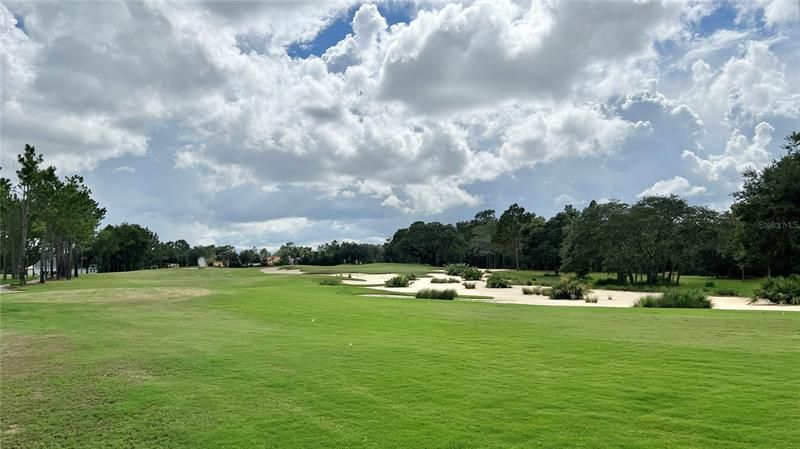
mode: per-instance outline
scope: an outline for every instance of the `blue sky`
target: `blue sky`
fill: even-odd
[[[108,213],[107,223],[136,222],[150,227],[165,240],[183,238],[193,242],[275,247],[286,241],[315,244],[333,239],[379,242],[415,220],[459,221],[483,209],[503,210],[514,201],[542,216],[551,216],[569,203],[581,208],[594,199],[634,201],[644,195],[680,194],[694,203],[725,210],[745,168],[760,168],[779,155],[782,138],[800,124],[800,81],[790,68],[800,66],[800,9],[794,0],[743,2],[602,2],[598,3],[489,1],[358,3],[345,0],[325,3],[73,2],[3,2],[0,11],[2,27],[2,167],[14,168],[14,154],[27,143],[35,144],[63,175],[81,172]]]

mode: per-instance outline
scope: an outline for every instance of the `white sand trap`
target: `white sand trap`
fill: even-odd
[[[597,303],[588,303],[583,300],[554,300],[542,295],[523,295],[522,290],[525,286],[514,286],[502,289],[486,288],[486,281],[467,281],[475,284],[475,289],[468,289],[463,286],[463,282],[446,284],[431,284],[431,278],[422,278],[415,281],[408,287],[399,288],[381,287],[369,287],[377,290],[389,292],[415,293],[420,290],[428,288],[441,290],[450,289],[455,289],[460,296],[487,296],[493,299],[475,299],[471,300],[498,303],[555,306],[612,307],[632,307],[640,297],[650,295],[657,295],[660,293],[623,291],[596,289],[592,290],[590,295],[597,298]],[[774,305],[761,301],[755,304],[750,304],[750,298],[711,296],[711,300],[714,308],[724,310],[789,311],[800,311],[800,306],[790,305]],[[429,273],[433,277],[444,278],[455,277],[445,275],[441,273]],[[388,279],[394,275],[383,275]]]
[[[277,274],[296,275],[303,274],[303,271],[296,269],[281,269],[277,267],[266,267],[259,270],[266,274]]]
[[[341,275],[343,283],[349,285],[373,285],[378,284],[383,285],[385,281],[398,275],[394,274],[377,274],[355,273],[345,273]],[[348,274],[353,278],[347,278]],[[339,276],[338,274],[331,276]]]

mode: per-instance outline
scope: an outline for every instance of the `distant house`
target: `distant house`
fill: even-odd
[[[279,256],[268,256],[266,261],[268,266],[278,265],[281,261],[281,257]]]
[[[226,266],[224,262],[220,260],[215,260],[212,262],[212,266],[215,267],[224,267]]]
[[[176,263],[169,263],[168,265],[167,263],[167,268],[180,268],[180,264]]]
[[[49,262],[45,261],[44,271],[47,275],[47,277],[54,277],[56,273],[57,262],[54,256]],[[27,267],[27,272],[29,276],[39,277],[42,271],[42,266],[41,259],[35,263]],[[87,267],[79,266],[77,271],[78,275],[85,274],[94,274],[98,273],[98,264],[91,264]]]

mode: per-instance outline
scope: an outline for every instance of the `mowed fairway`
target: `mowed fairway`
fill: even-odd
[[[116,447],[223,448],[568,448],[796,448],[800,437],[800,313],[517,306],[471,302],[359,297],[360,287],[318,285],[320,277],[304,275],[265,275],[257,269],[164,270],[89,276],[0,296],[2,336],[2,448]]]

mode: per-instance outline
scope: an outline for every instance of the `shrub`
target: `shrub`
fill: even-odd
[[[702,291],[695,289],[670,289],[665,291],[662,296],[646,296],[639,299],[634,305],[634,307],[663,308],[712,308],[711,302]]]
[[[476,287],[476,286],[475,282],[464,282],[463,285],[466,289],[475,289]]]
[[[464,278],[464,280],[480,280],[483,274],[480,269],[473,267],[463,263],[459,263],[457,264],[450,264],[445,267],[445,273],[450,276],[459,276]]]
[[[503,278],[498,274],[493,274],[486,280],[486,288],[510,288],[511,286],[509,281]]]
[[[522,289],[522,293],[525,295],[533,295],[535,291],[535,289],[533,288],[523,287]]]
[[[422,289],[416,293],[416,298],[432,299],[447,300],[452,300],[458,296],[457,292],[453,289],[440,290],[436,289]]]
[[[383,283],[387,287],[408,287],[410,283],[409,279],[403,275],[400,275],[393,277]]]
[[[712,288],[715,287],[715,282],[713,281],[709,281],[705,282],[704,286],[708,288]]]
[[[465,269],[469,268],[469,265],[462,263],[457,263],[455,264],[450,264],[445,266],[444,269],[446,274],[452,276],[461,276]]]
[[[463,271],[460,276],[465,280],[480,280],[483,274],[481,270],[477,268],[467,266]]]
[[[319,283],[321,285],[330,285],[328,286],[337,285],[341,285],[343,280],[339,277],[329,277],[331,278],[326,278],[321,280]]]
[[[550,299],[569,299],[573,300],[582,299],[589,291],[585,285],[580,282],[573,276],[563,276],[558,282],[554,284],[550,290],[549,295]]]
[[[432,278],[431,281],[432,284],[438,284],[455,283],[459,283],[460,281],[459,279],[451,278]]]
[[[763,280],[761,286],[756,292],[756,299],[765,299],[773,303],[780,304],[800,304],[800,277],[794,275],[787,277],[771,277]]]
[[[598,301],[598,297],[595,295],[587,295],[584,300],[587,303],[597,303]]]
[[[533,282],[530,280],[528,280],[524,283],[529,286],[533,285]]]
[[[415,273],[411,273],[407,276],[409,280],[413,281],[418,279],[417,275]]]

